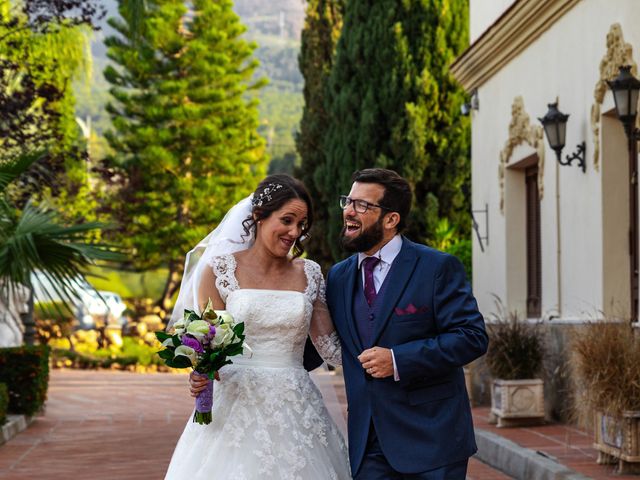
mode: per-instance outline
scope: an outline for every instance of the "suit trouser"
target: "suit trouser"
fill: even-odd
[[[412,474],[400,473],[393,469],[382,452],[373,423],[371,423],[364,457],[358,471],[354,476],[354,480],[465,480],[468,462],[468,459],[424,472]]]

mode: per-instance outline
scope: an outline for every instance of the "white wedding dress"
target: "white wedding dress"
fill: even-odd
[[[321,394],[303,367],[303,354],[306,338],[310,334],[320,354],[331,363],[340,363],[340,349],[336,334],[332,330],[324,301],[324,282],[319,265],[306,259],[304,268],[307,279],[306,291],[241,289],[235,277],[236,261],[232,254],[213,258],[210,264],[216,276],[216,286],[228,312],[237,320],[245,323],[246,341],[253,351],[252,357],[231,357],[233,363],[220,369],[220,381],[215,383],[213,398],[213,421],[208,425],[199,425],[189,420],[174,452],[165,478],[169,480],[268,480],[341,480],[351,479],[345,442],[325,407]]]

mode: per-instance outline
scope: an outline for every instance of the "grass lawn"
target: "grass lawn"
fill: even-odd
[[[161,295],[168,273],[168,269],[161,269],[141,273],[122,271],[100,267],[92,267],[90,276],[86,278],[92,286],[98,290],[111,291],[117,293],[123,298],[150,298],[157,299]]]

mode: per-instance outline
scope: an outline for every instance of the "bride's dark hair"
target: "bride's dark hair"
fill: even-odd
[[[310,195],[303,183],[287,174],[274,174],[268,176],[260,182],[253,195],[252,206],[252,214],[242,222],[245,234],[242,236],[255,236],[255,231],[257,222],[267,218],[275,211],[279,210],[285,204],[291,200],[296,199],[302,200],[306,203],[308,211],[307,216],[307,221],[302,230],[301,236],[296,239],[292,252],[294,257],[299,257],[304,253],[304,249],[302,245],[302,240],[308,238],[310,229],[313,223],[313,208]]]

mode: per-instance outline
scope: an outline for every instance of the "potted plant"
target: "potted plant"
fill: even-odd
[[[545,347],[544,342],[544,333],[539,323],[533,324],[519,319],[516,313],[506,313],[503,307],[499,304],[498,313],[487,325],[490,340],[486,360],[487,365],[493,379],[491,394],[492,407],[491,414],[498,427],[519,426],[543,423],[545,418],[544,407],[544,382],[539,376],[542,371]]]
[[[617,463],[617,472],[621,474],[632,473],[640,473],[640,340],[630,324],[601,321],[592,323],[575,334],[572,345],[578,390],[576,406],[594,417],[595,448],[599,451],[598,463]]]

